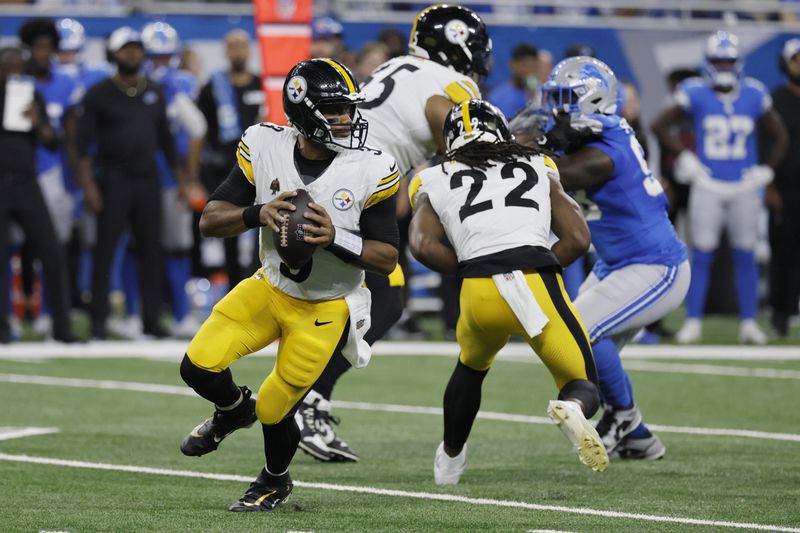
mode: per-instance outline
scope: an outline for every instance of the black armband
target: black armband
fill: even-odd
[[[363,248],[363,240],[360,236],[341,228],[335,227],[334,240],[326,249],[343,261],[347,263],[360,259]]]
[[[244,223],[247,228],[254,228],[263,226],[260,221],[260,213],[261,207],[265,204],[257,204],[245,208],[243,212],[242,217]]]

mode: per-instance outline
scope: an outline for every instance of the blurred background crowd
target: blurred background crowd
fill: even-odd
[[[69,0],[68,11],[82,16],[64,16],[65,2],[42,0],[26,7],[0,0],[0,104],[5,110],[0,138],[0,342],[44,336],[67,342],[82,338],[191,337],[220,297],[258,266],[255,230],[228,240],[201,238],[196,225],[206,199],[235,163],[235,148],[242,131],[268,114],[249,3],[175,2],[160,7],[148,2]],[[800,57],[800,49],[785,51],[787,39],[800,32],[800,0],[666,2],[589,2],[486,2],[468,5],[486,17],[495,45],[495,70],[481,85],[482,94],[510,118],[523,109],[546,80],[555,61],[574,55],[597,56],[612,66],[624,84],[624,112],[668,192],[671,218],[682,228],[689,190],[673,180],[671,159],[663,156],[647,124],[668,103],[677,83],[699,74],[703,38],[722,24],[740,33],[747,73],[777,92],[786,85],[786,65]],[[426,5],[415,2],[322,1],[315,3],[311,57],[331,57],[347,64],[362,83],[385,60],[405,53],[413,13]],[[799,229],[776,232],[774,222],[800,212],[800,165],[796,156],[788,159],[779,212],[773,202],[771,236],[769,210],[764,207],[757,253],[762,270],[760,294],[774,337],[788,337],[800,292]],[[453,338],[458,310],[458,283],[426,270],[403,251],[402,263],[408,280],[406,313],[389,338]],[[731,262],[724,243],[714,266],[707,312],[736,314]],[[790,131],[790,153],[800,150],[798,120],[784,115]],[[671,132],[687,148],[694,142],[691,122]],[[30,90],[36,98],[8,122],[15,100]],[[659,325],[639,340],[655,343],[672,333]],[[567,288],[574,292],[592,263],[589,256]],[[401,231],[407,228],[408,206],[398,207]]]

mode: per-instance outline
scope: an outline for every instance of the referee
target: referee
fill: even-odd
[[[85,95],[79,110],[78,147],[78,181],[84,191],[86,205],[97,217],[97,242],[93,260],[92,286],[91,333],[93,338],[107,339],[106,319],[109,313],[109,280],[114,254],[123,231],[129,229],[135,241],[139,270],[144,334],[160,338],[168,335],[158,322],[161,291],[161,194],[156,162],[157,151],[163,151],[176,176],[184,177],[178,173],[174,140],[169,130],[164,95],[159,85],[139,73],[145,56],[139,33],[129,27],[121,27],[110,35],[107,45],[109,54],[118,67],[116,73],[92,87]],[[96,147],[93,156],[89,146]]]

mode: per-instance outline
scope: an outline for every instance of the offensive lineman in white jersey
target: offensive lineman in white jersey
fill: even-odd
[[[588,420],[598,410],[600,401],[595,366],[587,333],[565,290],[559,271],[587,251],[591,237],[578,205],[563,192],[555,163],[538,149],[515,144],[503,114],[489,103],[475,100],[456,105],[445,120],[444,133],[447,151],[443,164],[422,171],[412,181],[408,191],[416,212],[411,224],[410,243],[413,255],[435,271],[463,278],[457,336],[461,351],[444,396],[444,437],[435,454],[434,477],[436,484],[457,484],[466,464],[466,442],[480,405],[482,382],[500,349],[505,345],[511,335],[521,335],[547,366],[559,390],[558,400],[550,401],[547,412],[574,446],[581,461],[595,471],[605,471],[609,460],[599,435]],[[550,248],[550,229],[561,239]]]
[[[454,104],[481,97],[475,80],[488,74],[491,63],[491,40],[481,18],[468,8],[450,5],[433,5],[421,11],[415,19],[409,41],[409,54],[389,60],[376,69],[363,85],[362,90],[365,100],[358,108],[369,124],[369,146],[386,152],[397,160],[401,178],[414,168],[425,163],[438,152],[444,153],[445,149],[442,133],[445,118]],[[330,425],[330,401],[336,381],[350,367],[342,357],[336,355],[306,398],[296,417],[301,430],[300,449],[322,461],[358,461],[356,453],[336,435]],[[373,307],[370,328],[364,339],[371,344],[382,338],[400,317],[403,309],[402,287],[404,283],[402,268],[398,267],[389,277],[367,272],[366,284],[381,305]],[[401,207],[406,206],[405,187],[401,187],[398,202]]]
[[[260,227],[262,268],[231,291],[217,304],[190,344],[181,365],[181,376],[199,395],[215,404],[215,414],[189,433],[180,446],[184,455],[197,456],[214,451],[227,435],[258,420],[262,424],[266,465],[242,498],[232,505],[230,511],[269,511],[285,501],[293,490],[288,468],[301,436],[293,417],[295,409],[339,348],[356,368],[367,364],[370,347],[361,339],[369,326],[370,291],[362,287],[365,268],[387,275],[396,267],[398,238],[394,195],[400,184],[393,158],[364,146],[368,126],[356,109],[362,100],[349,69],[331,59],[314,59],[297,64],[289,73],[284,85],[283,108],[293,129],[262,122],[247,129],[237,149],[238,164],[211,197],[199,225],[205,236],[231,237],[253,227]],[[273,246],[273,234],[284,219],[279,210],[295,210],[289,201],[299,187],[307,190],[314,200],[304,215],[315,224],[304,224],[305,242],[319,245],[308,262],[294,271],[284,264]],[[256,401],[249,390],[234,383],[229,367],[236,359],[265,347],[280,337],[276,366],[262,384]]]

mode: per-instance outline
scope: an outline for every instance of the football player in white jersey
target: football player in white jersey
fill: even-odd
[[[284,85],[283,107],[292,128],[263,123],[248,128],[237,149],[238,164],[211,197],[199,224],[205,236],[230,237],[260,226],[260,254],[264,267],[242,282],[217,304],[190,344],[181,365],[181,376],[199,395],[215,404],[215,414],[192,430],[180,445],[183,454],[197,456],[212,452],[227,435],[258,420],[263,428],[266,465],[242,498],[232,505],[230,511],[269,511],[287,499],[293,486],[287,469],[300,441],[293,412],[339,347],[354,367],[364,366],[369,359],[369,347],[362,338],[369,325],[370,292],[362,287],[365,268],[387,275],[396,267],[398,238],[394,195],[400,184],[393,158],[364,146],[368,126],[356,109],[362,100],[349,69],[331,59],[314,59],[297,64],[289,73]],[[289,200],[302,187],[314,198],[304,216],[315,223],[303,225],[305,242],[319,245],[307,263],[294,271],[283,263],[273,244],[273,234],[284,220],[280,210],[295,210]],[[246,387],[237,387],[228,368],[236,359],[265,347],[279,337],[280,343],[274,368],[261,385],[256,401]]]
[[[435,453],[434,478],[437,484],[457,484],[466,464],[466,442],[480,405],[482,383],[499,351],[513,335],[521,335],[547,366],[559,390],[558,400],[550,401],[547,412],[574,446],[581,461],[595,471],[605,471],[609,458],[595,429],[588,421],[600,407],[597,377],[588,335],[564,288],[560,270],[588,250],[590,232],[577,204],[563,192],[555,163],[540,150],[516,144],[503,114],[490,103],[472,100],[455,106],[445,121],[444,131],[447,153],[442,164],[425,170],[413,178],[408,192],[416,211],[411,223],[410,244],[412,252],[422,263],[443,274],[462,277],[461,312],[456,330],[461,354],[444,393],[444,437]],[[550,248],[549,239],[551,229],[561,239]]]
[[[409,41],[409,54],[389,60],[375,70],[361,88],[366,101],[358,107],[369,124],[369,146],[385,151],[397,160],[401,177],[414,168],[425,163],[437,152],[444,153],[443,123],[453,104],[481,97],[475,80],[488,74],[491,64],[491,42],[485,25],[477,14],[465,7],[449,5],[433,5],[421,11],[415,19]],[[334,357],[307,397],[296,417],[301,430],[300,448],[320,461],[354,461],[358,459],[356,453],[336,435],[330,425],[330,400],[335,382],[350,366],[340,357]],[[365,338],[371,344],[381,338],[401,316],[403,308],[402,287],[404,283],[402,268],[398,268],[388,277],[369,272],[366,277],[366,284],[382,304],[372,309],[372,325]],[[404,195],[407,188],[401,186],[398,205],[408,207]],[[401,250],[404,242],[401,231]]]

